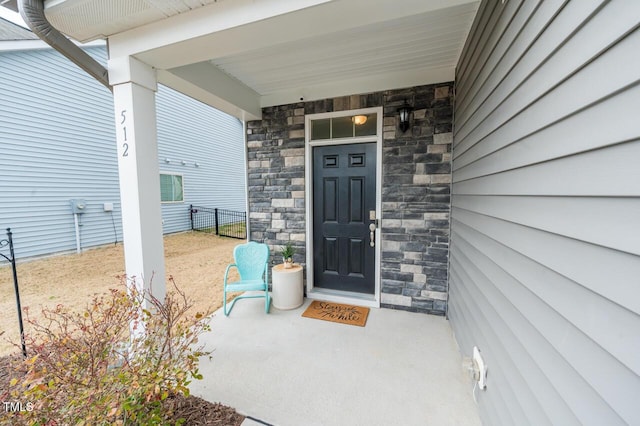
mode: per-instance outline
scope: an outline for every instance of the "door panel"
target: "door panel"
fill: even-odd
[[[375,248],[370,246],[369,223],[369,211],[375,211],[376,203],[376,143],[359,144],[313,147],[313,195],[314,209],[313,218],[314,246],[314,287],[373,294],[375,290]]]
[[[364,262],[363,263],[363,258],[365,250],[364,240],[359,239],[350,239],[349,260],[349,274],[352,275],[358,274],[363,275],[363,271],[362,267]]]
[[[364,191],[364,179],[360,176],[355,178],[350,178],[349,208],[349,213],[350,223],[364,223],[364,217],[363,213],[365,196]]]
[[[338,242],[337,238],[324,237],[324,269],[325,271],[337,273],[338,271],[338,259],[339,257]]]
[[[338,178],[325,178],[323,185],[323,193],[324,213],[323,222],[337,222],[338,218]]]

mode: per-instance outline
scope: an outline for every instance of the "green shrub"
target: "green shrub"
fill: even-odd
[[[34,333],[27,335],[28,348],[31,353],[24,366],[26,373],[22,380],[12,379],[11,394],[14,399],[32,404],[30,411],[16,412],[14,424],[66,425],[123,424],[166,424],[170,414],[163,412],[162,401],[172,394],[189,395],[188,386],[192,379],[202,379],[198,369],[199,357],[210,354],[197,345],[198,337],[209,328],[207,321],[208,313],[189,314],[192,303],[170,278],[173,288],[162,302],[146,292],[139,292],[123,278],[122,288],[110,290],[108,294],[96,296],[83,312],[75,313],[60,304],[54,309],[43,309],[40,321],[26,317]]]

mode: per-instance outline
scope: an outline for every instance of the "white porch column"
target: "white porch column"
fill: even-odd
[[[109,79],[113,89],[118,151],[119,179],[120,189],[126,274],[130,281],[134,279],[138,289],[150,290],[155,297],[163,301],[166,292],[160,186],[157,141],[155,94],[157,87],[157,80],[155,70],[132,57],[109,59]]]

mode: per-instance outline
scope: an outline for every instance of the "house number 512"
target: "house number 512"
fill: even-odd
[[[120,123],[121,129],[123,133],[123,138],[124,142],[122,145],[123,150],[122,157],[126,157],[128,156],[128,152],[129,146],[127,142],[127,128],[125,122],[126,124],[126,110],[122,110],[120,116],[121,114],[121,119]]]

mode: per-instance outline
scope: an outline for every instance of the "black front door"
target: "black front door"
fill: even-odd
[[[371,143],[317,147],[313,147],[313,179],[314,287],[371,294],[375,293],[375,249],[371,243],[369,225],[374,223],[376,203],[376,143]]]

